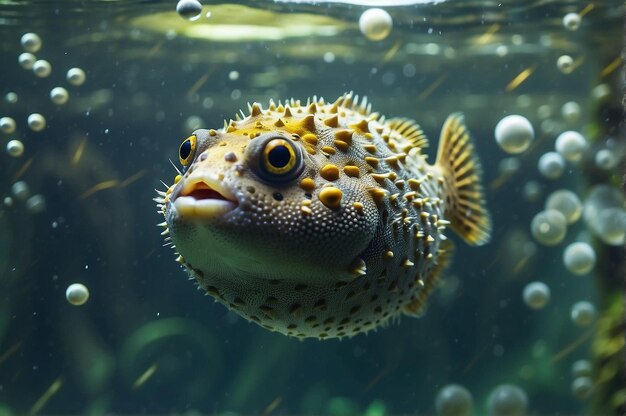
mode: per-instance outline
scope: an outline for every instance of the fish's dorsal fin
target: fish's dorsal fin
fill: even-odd
[[[418,284],[422,285],[422,289],[418,291],[415,299],[404,305],[402,310],[404,314],[415,317],[419,317],[423,315],[426,306],[426,302],[430,294],[437,284],[443,272],[449,265],[454,252],[454,245],[450,240],[441,241],[436,257],[437,261],[421,280],[418,280]]]
[[[446,218],[451,221],[451,228],[455,231],[468,243],[472,245],[481,245],[489,242],[491,230],[491,220],[485,205],[482,183],[482,170],[463,120],[462,114],[456,113],[448,117],[442,129],[437,155],[436,165],[444,175],[445,193],[450,198],[446,198]]]
[[[410,119],[404,118],[392,118],[386,122],[390,129],[398,133],[412,144],[412,146],[421,149],[428,147],[428,140],[419,124]]]

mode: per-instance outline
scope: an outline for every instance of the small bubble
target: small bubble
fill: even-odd
[[[53,103],[59,105],[63,105],[68,101],[69,97],[68,91],[65,88],[61,87],[56,87],[51,90],[50,94],[50,98]]]
[[[13,157],[21,157],[24,151],[24,146],[22,142],[18,140],[11,140],[7,143],[6,147],[6,150],[9,155]]]
[[[37,132],[41,131],[45,128],[46,124],[46,120],[45,119],[42,115],[37,113],[32,113],[34,114],[29,115],[27,121],[28,126],[29,126],[32,131]]]
[[[570,31],[574,31],[578,30],[581,24],[581,16],[577,13],[569,13],[564,16],[562,21],[564,28],[565,28]]]
[[[18,61],[21,67],[26,70],[32,70],[35,62],[37,61],[36,56],[30,53],[26,52],[21,54],[20,54],[18,58]]]
[[[82,85],[85,81],[86,79],[86,75],[84,71],[80,68],[70,68],[66,74],[66,78],[69,83],[74,86],[78,86]]]
[[[179,15],[185,19],[192,21],[197,20],[201,16],[202,10],[202,4],[197,0],[179,0],[176,7],[176,10]]]
[[[89,298],[89,292],[86,286],[79,283],[75,283],[68,286],[66,290],[66,298],[69,303],[73,305],[78,306],[85,304]]]
[[[34,73],[37,77],[44,78],[49,76],[52,70],[51,65],[48,61],[44,60],[37,60],[33,65],[32,69]]]
[[[5,96],[5,101],[10,104],[14,104],[18,102],[18,95],[14,92],[8,92]]]
[[[560,72],[564,74],[569,74],[573,72],[574,68],[574,62],[571,56],[567,55],[563,55],[558,58],[556,65]]]
[[[16,124],[14,119],[10,117],[3,117],[1,118],[0,119],[0,131],[1,131],[6,134],[10,134],[14,132],[16,127]]]
[[[37,34],[33,33],[25,33],[21,38],[21,44],[23,49],[27,52],[35,52],[39,51],[42,45],[41,38]]]

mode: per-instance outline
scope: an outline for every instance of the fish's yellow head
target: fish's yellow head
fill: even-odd
[[[302,107],[285,107],[263,110],[255,103],[249,116],[237,121],[232,121],[220,130],[197,130],[179,146],[179,159],[185,169],[166,193],[162,206],[168,232],[180,256],[179,261],[206,287],[208,281],[227,279],[244,283],[251,280],[326,282],[350,278],[351,264],[362,257],[380,226],[378,208],[368,189],[376,183],[359,178],[368,168],[356,154],[336,149],[337,136],[347,141],[347,130],[337,126],[337,114],[316,111],[312,114]]]

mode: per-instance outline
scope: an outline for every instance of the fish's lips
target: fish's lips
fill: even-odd
[[[174,207],[181,218],[198,219],[206,219],[218,217],[227,213],[237,208],[238,204],[237,198],[233,194],[228,188],[221,184],[217,177],[210,175],[192,175],[184,180],[183,186],[177,196],[173,200]]]

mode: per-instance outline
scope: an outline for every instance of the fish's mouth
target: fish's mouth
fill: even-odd
[[[209,218],[222,215],[233,210],[238,206],[238,202],[235,196],[225,187],[220,182],[217,177],[210,175],[193,175],[185,179],[181,190],[173,202],[175,209],[181,217],[196,218]]]

